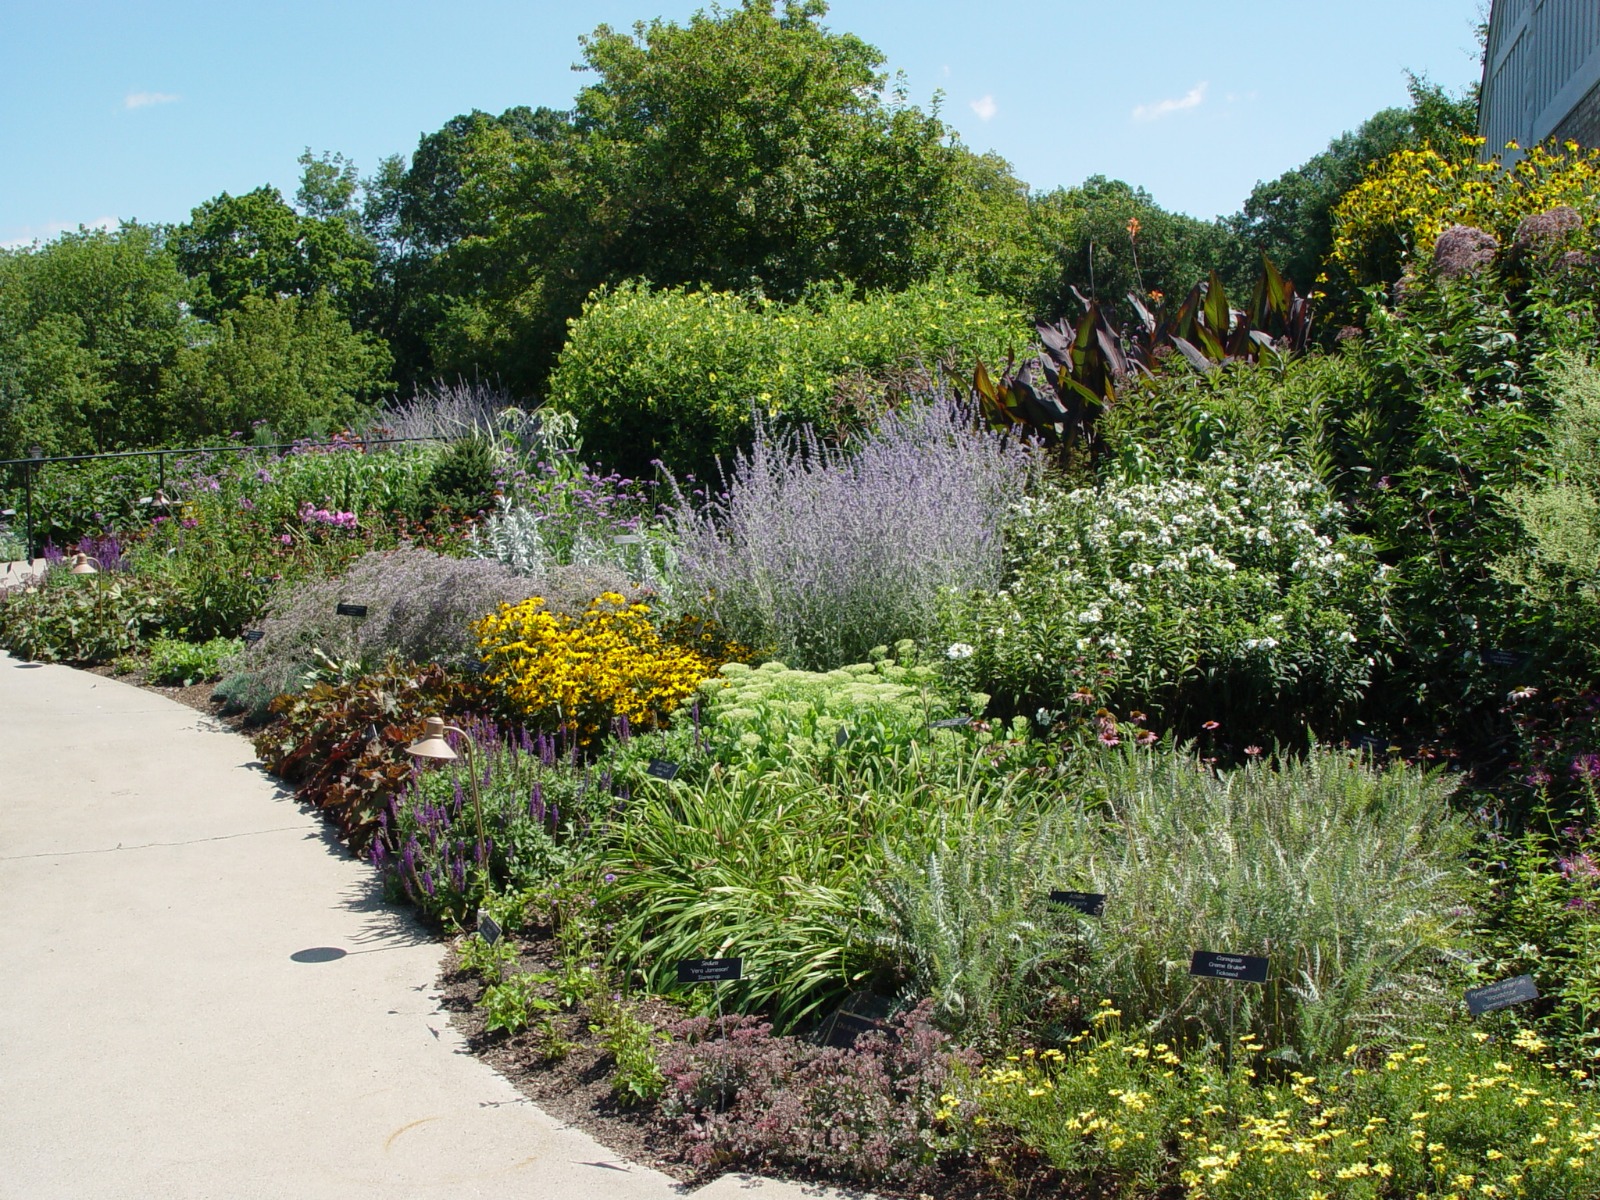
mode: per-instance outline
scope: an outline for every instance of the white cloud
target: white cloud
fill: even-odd
[[[1178,112],[1199,107],[1203,103],[1209,84],[1203,80],[1180,98],[1172,98],[1164,99],[1153,104],[1139,105],[1132,110],[1133,119],[1139,121],[1154,121]]]
[[[47,241],[62,233],[76,231],[80,229],[114,231],[121,225],[117,218],[108,216],[81,223],[67,222],[50,222],[37,226],[14,226],[0,232],[17,235],[0,239],[0,249],[18,249],[32,246],[35,242]]]
[[[971,108],[981,120],[986,122],[992,119],[998,111],[998,106],[992,95],[987,94],[982,97],[969,103]]]
[[[175,102],[179,100],[180,96],[176,94],[157,92],[131,92],[126,95],[124,102],[125,109],[133,109]]]

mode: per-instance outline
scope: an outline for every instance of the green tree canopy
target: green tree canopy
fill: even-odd
[[[353,332],[323,291],[306,298],[291,296],[247,296],[196,344],[181,351],[167,382],[172,423],[178,436],[196,438],[249,430],[254,421],[266,420],[278,436],[320,435],[359,422],[388,383],[390,356],[382,343],[370,335]]]
[[[1032,300],[1034,309],[1048,318],[1081,316],[1083,309],[1073,292],[1096,299],[1120,320],[1133,316],[1125,297],[1130,293],[1144,297],[1156,292],[1177,299],[1214,269],[1237,276],[1240,257],[1236,237],[1223,222],[1202,220],[1161,208],[1145,189],[1095,175],[1078,187],[1051,192],[1034,200],[1036,227],[1056,230],[1053,270],[1041,279],[1042,287]]]
[[[377,246],[363,229],[355,203],[354,169],[340,156],[313,157],[309,151],[300,159],[304,173],[298,196],[303,213],[288,205],[275,187],[264,186],[239,196],[223,193],[193,209],[190,220],[173,231],[173,244],[181,270],[198,281],[197,311],[209,320],[239,308],[249,296],[309,296],[325,290],[345,316],[359,319],[370,305]]]
[[[198,327],[185,306],[193,291],[166,248],[161,228],[125,222],[116,232],[80,230],[38,247],[0,252],[0,457],[19,457],[34,443],[50,454],[94,452],[147,443],[162,438],[166,419],[161,379]]]
[[[537,388],[585,299],[597,287],[636,277],[661,286],[700,285],[790,301],[818,281],[843,280],[868,288],[900,288],[954,264],[992,269],[1005,226],[995,212],[1026,212],[1021,188],[999,160],[975,156],[957,144],[937,115],[910,105],[882,71],[883,55],[864,41],[823,27],[824,4],[746,0],[740,7],[699,13],[682,25],[658,19],[624,34],[604,25],[583,40],[583,69],[593,73],[568,115],[515,109],[499,118],[472,113],[424,140],[391,207],[396,232],[437,255],[431,282],[441,298],[439,323],[429,335],[437,366],[452,370],[492,364],[511,384]]]

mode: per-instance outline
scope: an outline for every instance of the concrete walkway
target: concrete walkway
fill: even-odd
[[[685,1193],[658,1172],[620,1160],[589,1137],[548,1117],[466,1050],[437,1004],[434,986],[444,946],[379,898],[373,871],[349,857],[253,764],[249,744],[193,710],[137,688],[61,667],[24,665],[0,657],[0,1199],[107,1198],[428,1198],[515,1197],[665,1200]],[[817,1190],[729,1176],[694,1194],[704,1200],[817,1196]]]

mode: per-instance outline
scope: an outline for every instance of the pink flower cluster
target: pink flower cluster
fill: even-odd
[[[298,510],[301,523],[307,525],[319,525],[344,529],[355,529],[357,522],[356,515],[352,512],[335,512],[328,509],[315,507],[309,502],[303,502]]]

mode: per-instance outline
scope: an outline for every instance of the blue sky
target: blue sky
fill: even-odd
[[[0,245],[120,218],[177,222],[206,197],[272,183],[293,194],[302,149],[342,151],[367,174],[383,154],[412,151],[419,135],[474,107],[494,112],[519,104],[567,107],[584,78],[570,69],[579,56],[577,37],[603,21],[624,28],[641,18],[683,19],[703,4],[673,0],[591,0],[587,3],[495,0],[338,0],[237,3],[170,0],[28,4],[10,0],[0,16]],[[1485,5],[1476,0],[1093,0],[835,0],[826,23],[875,43],[906,76],[912,100],[925,106],[942,90],[944,115],[972,148],[1000,152],[1034,188],[1070,185],[1098,173],[1144,185],[1162,205],[1206,217],[1236,210],[1254,183],[1296,165],[1381,107],[1404,103],[1406,68],[1456,89],[1478,76],[1472,28]]]

